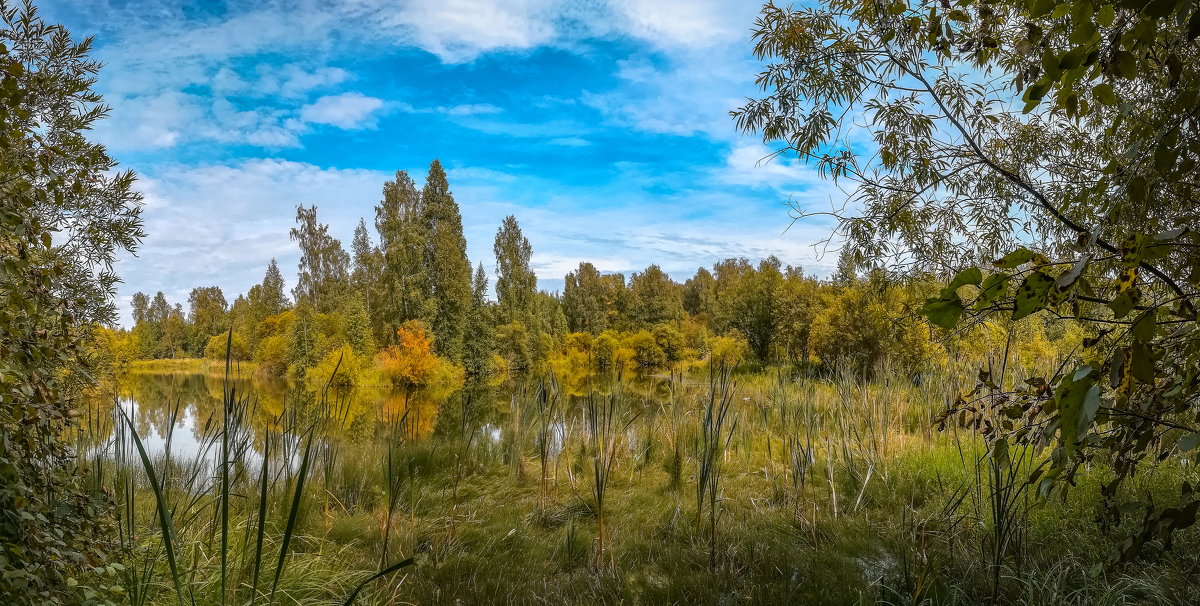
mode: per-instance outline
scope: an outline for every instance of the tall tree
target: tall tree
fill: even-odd
[[[683,318],[682,288],[656,265],[652,264],[640,273],[634,273],[630,279],[630,288],[633,307],[631,315],[634,321],[645,326],[651,326],[665,322],[677,322]]]
[[[497,322],[503,324],[519,321],[529,326],[534,310],[534,297],[536,293],[536,276],[530,268],[530,262],[532,251],[530,243],[523,235],[517,221],[514,216],[509,215],[504,220],[495,237],[494,248],[496,266]]]
[[[368,317],[372,315],[374,307],[378,307],[379,291],[379,280],[382,264],[382,255],[379,249],[372,244],[370,234],[364,220],[360,219],[354,233],[351,250],[353,259],[353,269],[351,277],[352,287],[361,294],[362,302]]]
[[[576,332],[583,331],[598,334],[620,323],[628,307],[628,295],[623,274],[602,274],[590,263],[582,261],[576,271],[568,273],[565,278],[562,305],[569,329]]]
[[[228,329],[226,320],[227,308],[227,302],[219,286],[193,288],[189,296],[189,311],[188,320],[190,324],[191,332],[187,347],[187,353],[194,357],[202,357],[209,338]]]
[[[85,138],[108,111],[93,88],[100,65],[88,57],[91,39],[76,43],[64,27],[45,23],[30,3],[0,3],[0,203],[0,451],[0,603],[13,605],[81,603],[89,599],[81,589],[110,580],[89,578],[91,570],[103,568],[109,529],[103,500],[97,500],[77,462],[69,434],[85,380],[96,369],[85,353],[97,324],[111,324],[116,318],[113,296],[118,279],[113,269],[119,252],[136,250],[142,234],[140,195],[133,189],[134,174],[118,170],[104,147]]]
[[[766,5],[754,28],[755,54],[768,64],[758,79],[766,94],[733,112],[739,127],[785,147],[855,193],[846,213],[835,213],[836,231],[862,259],[901,271],[932,268],[949,283],[922,308],[931,321],[947,329],[1002,313],[1015,322],[1044,310],[1080,321],[1092,334],[1082,358],[1053,376],[1032,378],[1006,392],[1005,377],[981,373],[979,391],[994,396],[951,411],[964,417],[1019,412],[1018,423],[983,423],[990,439],[1054,444],[1040,483],[1044,491],[1068,485],[1078,465],[1108,458],[1117,475],[1104,489],[1107,496],[1141,463],[1169,457],[1178,442],[1190,450],[1200,439],[1193,426],[1200,394],[1193,369],[1200,367],[1200,331],[1194,330],[1200,296],[1200,246],[1195,171],[1200,162],[1200,69],[1200,4],[1178,0],[1123,2],[1001,0],[983,3],[889,3],[828,0],[799,9]],[[1200,501],[1188,484],[1186,502],[1167,511],[1145,503],[1146,537],[1192,524]],[[864,126],[876,145],[851,144],[840,135],[851,123]],[[1161,439],[1183,425],[1187,440]],[[1123,555],[1130,556],[1142,543],[1133,539]],[[982,268],[979,259],[998,259]]]
[[[493,327],[492,310],[487,301],[488,279],[481,262],[476,269],[472,283],[471,307],[465,333],[463,361],[468,373],[477,375],[486,373],[490,368],[491,356],[493,349]]]
[[[246,331],[249,336],[249,344],[251,348],[256,347],[263,335],[259,334],[260,325],[267,317],[281,313],[288,308],[289,302],[285,293],[285,284],[275,259],[272,258],[267,268],[261,283],[251,287],[247,294],[248,318],[250,325]]]
[[[466,252],[466,245],[459,208],[450,191],[445,173],[439,161],[433,160],[421,196],[425,226],[428,238],[425,248],[425,264],[429,272],[429,291],[433,306],[432,328],[435,336],[435,347],[438,353],[454,361],[460,361],[462,357],[462,345],[471,293],[471,270]]]
[[[693,315],[710,315],[715,285],[712,273],[704,267],[700,267],[694,275],[685,282],[682,300],[682,304],[686,312]]]
[[[745,259],[727,259],[714,266],[716,293],[712,326],[719,332],[735,329],[742,333],[754,354],[762,361],[769,361],[771,353],[771,347],[776,331],[775,297],[776,291],[782,281],[781,262],[773,256],[759,262],[757,269]]]
[[[342,295],[349,285],[350,258],[338,240],[329,234],[328,225],[319,223],[317,219],[317,206],[307,208],[298,204],[296,215],[297,226],[290,230],[291,239],[298,242],[301,252],[298,280],[294,293],[297,300],[307,300],[317,313],[327,313],[336,309]]]
[[[380,269],[381,301],[374,313],[377,335],[391,341],[395,330],[402,324],[410,320],[431,321],[433,313],[425,251],[428,238],[422,197],[413,180],[406,171],[397,171],[394,179],[384,184],[382,201],[375,208],[376,217],[375,222],[382,259]]]

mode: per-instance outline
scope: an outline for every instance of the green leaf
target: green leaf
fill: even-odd
[[[1019,320],[1041,309],[1045,306],[1048,293],[1054,283],[1054,279],[1042,272],[1036,271],[1029,275],[1017,290],[1015,296],[1015,306],[1012,319]]]
[[[1069,454],[1090,425],[1099,405],[1099,387],[1096,383],[1090,366],[1082,366],[1076,372],[1072,380],[1064,382],[1058,390],[1056,397],[1060,420],[1060,431],[1064,447]]]
[[[1177,444],[1181,452],[1187,452],[1196,448],[1200,443],[1200,432],[1193,432],[1183,436],[1178,440]]]
[[[1057,3],[1053,0],[1035,0],[1030,10],[1030,16],[1034,18],[1039,18],[1053,11]]]
[[[1124,78],[1129,79],[1136,77],[1137,73],[1137,61],[1133,54],[1127,51],[1121,50],[1115,53],[1113,59],[1117,74]]]
[[[981,284],[983,278],[981,270],[975,267],[971,267],[960,271],[942,291],[942,298],[947,298],[956,293],[957,289],[968,284],[977,286]]]
[[[1120,292],[1113,300],[1108,303],[1108,307],[1112,310],[1116,319],[1123,319],[1136,305],[1139,297],[1138,289],[1133,288]]]
[[[958,322],[964,310],[963,302],[956,294],[950,298],[933,298],[927,299],[921,311],[922,315],[926,316],[935,325],[948,330],[953,328]]]
[[[1152,307],[1141,314],[1132,327],[1131,332],[1135,339],[1143,342],[1153,340],[1156,326],[1156,308]]]
[[[1022,248],[1011,252],[1000,259],[993,261],[993,265],[1000,268],[1014,268],[1028,262],[1034,258],[1036,254],[1026,249]]]
[[[996,272],[991,274],[983,281],[980,293],[976,302],[976,309],[982,309],[990,305],[1006,291],[1008,282],[1010,276],[1001,272]]]
[[[1118,100],[1110,84],[1106,83],[1101,83],[1092,88],[1093,96],[1104,105],[1112,106],[1117,104]]]
[[[1136,378],[1146,383],[1153,383],[1156,375],[1155,363],[1152,351],[1146,344],[1138,342],[1134,344],[1130,349],[1130,372]]]

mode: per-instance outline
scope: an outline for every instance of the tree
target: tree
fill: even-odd
[[[317,222],[317,206],[307,208],[298,204],[296,215],[297,226],[290,230],[291,239],[298,242],[301,253],[298,280],[294,293],[296,300],[307,300],[317,313],[329,313],[338,307],[341,296],[349,286],[350,258],[339,241],[328,234],[328,225]]]
[[[1143,3],[1043,2],[1016,1],[949,4],[860,3],[839,0],[796,10],[767,5],[755,25],[756,56],[770,62],[759,79],[767,94],[732,112],[741,128],[784,146],[851,190],[853,212],[834,213],[836,231],[863,260],[897,269],[932,268],[948,282],[922,309],[931,321],[947,329],[1002,313],[1015,322],[1038,312],[1075,319],[1092,332],[1081,358],[1054,375],[1011,386],[1006,376],[983,372],[977,391],[952,412],[963,416],[1004,414],[1020,423],[984,425],[995,442],[1054,440],[1038,484],[1043,492],[1066,487],[1080,463],[1100,457],[1112,461],[1117,477],[1103,489],[1108,496],[1144,459],[1155,460],[1200,444],[1194,420],[1198,399],[1193,369],[1200,366],[1200,334],[1195,331],[1200,259],[1194,174],[1200,159],[1200,126],[1195,109],[1200,93],[1200,13],[1194,3],[1170,0]],[[1147,538],[1192,524],[1200,503],[1188,485],[1181,507],[1160,511],[1143,502],[1147,531],[1135,535],[1121,554],[1129,558]],[[860,116],[875,144],[850,146],[838,133],[847,124],[833,116]],[[986,273],[979,264],[996,258]]]
[[[383,298],[375,314],[377,335],[390,340],[395,334],[395,328],[410,320],[430,320],[433,315],[426,262],[426,243],[428,239],[422,196],[406,171],[398,171],[393,180],[385,183],[383,189],[383,200],[375,207],[376,217],[375,222],[382,259],[379,278]]]
[[[438,161],[434,160],[430,166],[425,185],[420,193],[425,227],[428,238],[426,242],[424,263],[429,273],[429,291],[433,306],[432,329],[438,354],[454,362],[461,361],[463,336],[471,294],[471,270],[466,253],[466,245],[459,208],[450,191],[444,170]]]
[[[488,279],[480,262],[473,277],[471,305],[465,333],[463,361],[468,374],[478,375],[487,373],[491,367],[491,357],[493,349],[493,328],[492,309],[487,302]]]
[[[307,370],[315,366],[321,359],[320,343],[321,334],[316,315],[308,302],[303,300],[295,307],[295,314],[287,334],[286,346],[287,346],[286,356],[289,368],[295,376],[303,378]]]
[[[190,339],[186,352],[193,357],[202,357],[210,337],[225,332],[228,328],[226,319],[227,311],[227,304],[220,287],[216,286],[194,288],[189,295],[189,312],[188,319],[191,329]]]
[[[352,242],[353,270],[351,277],[352,286],[361,293],[364,307],[368,317],[372,315],[372,310],[379,306],[379,276],[381,272],[383,260],[380,250],[372,245],[369,232],[364,220],[360,219],[354,233]]]
[[[504,324],[517,321],[529,324],[533,309],[537,280],[529,265],[532,251],[529,241],[524,237],[514,216],[509,215],[504,220],[495,237],[494,248],[496,267],[497,321]]]
[[[135,250],[143,234],[140,196],[133,190],[134,174],[120,171],[102,146],[88,141],[84,135],[108,112],[92,88],[100,64],[88,58],[90,39],[75,44],[64,27],[44,23],[30,4],[15,8],[0,3],[0,199],[0,371],[0,577],[0,603],[17,605],[83,602],[83,590],[69,579],[93,585],[87,578],[94,566],[103,565],[110,528],[103,500],[85,488],[86,478],[64,432],[73,424],[77,396],[94,367],[85,355],[96,325],[115,321],[114,288],[118,280],[113,268],[118,252]]]
[[[781,262],[773,256],[760,262],[757,269],[745,259],[727,259],[714,266],[715,297],[712,305],[714,330],[718,333],[725,333],[731,329],[737,330],[744,336],[753,354],[761,361],[769,361],[772,343],[776,333],[775,294],[782,281]]]
[[[244,329],[250,338],[250,345],[252,349],[257,348],[259,341],[267,336],[261,332],[262,323],[269,317],[279,314],[288,309],[289,304],[285,291],[285,284],[275,259],[271,259],[261,283],[251,287],[247,294],[248,321],[251,325]]]
[[[585,331],[596,334],[622,323],[630,308],[631,296],[626,287],[623,274],[601,274],[591,263],[581,262],[576,272],[569,272],[565,278],[562,305],[569,329],[574,332]]]
[[[705,267],[700,267],[695,274],[684,283],[682,302],[685,312],[694,315],[708,315],[712,312],[710,308],[714,295],[714,279],[711,273]]]
[[[644,326],[651,326],[665,322],[678,322],[683,318],[682,288],[656,265],[652,264],[643,272],[633,274],[630,279],[630,288],[633,307],[631,315],[634,321]]]
[[[347,343],[355,354],[359,356],[368,356],[374,353],[375,345],[364,297],[360,296],[353,296],[347,301],[343,310],[345,335]]]

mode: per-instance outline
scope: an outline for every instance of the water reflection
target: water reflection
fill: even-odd
[[[303,428],[321,416],[327,417],[322,439],[336,444],[385,440],[406,441],[438,436],[489,442],[495,446],[538,434],[536,394],[544,379],[521,375],[491,382],[471,382],[458,389],[425,389],[369,387],[344,391],[330,390],[323,406],[321,394],[306,390],[302,384],[244,378],[233,379],[229,384],[237,398],[246,398],[247,406],[240,422],[249,434],[246,455],[253,460],[260,459],[263,440],[268,431],[279,433],[280,426]],[[204,374],[128,373],[118,383],[116,404],[129,414],[150,455],[159,456],[169,448],[173,460],[202,459],[212,465],[219,449],[212,448],[214,437],[220,434],[225,380]],[[562,402],[562,416],[547,429],[549,455],[558,456],[571,428],[581,423],[589,391],[603,398],[619,387],[644,413],[652,413],[669,395],[666,376],[635,376],[622,379],[607,374],[555,378]],[[112,435],[111,413],[115,412],[110,398],[106,416],[103,402],[94,403],[98,420],[89,429],[91,443],[98,444]]]

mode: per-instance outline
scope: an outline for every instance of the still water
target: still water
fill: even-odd
[[[131,372],[120,379],[114,397],[95,405],[90,423],[91,439],[101,441],[112,434],[113,419],[122,419],[118,407],[130,417],[150,456],[158,456],[168,451],[174,460],[198,459],[213,462],[219,449],[214,448],[214,438],[220,434],[226,389],[232,389],[234,398],[245,404],[242,426],[257,438],[249,441],[248,459],[258,458],[257,445],[265,432],[297,431],[323,411],[334,421],[325,427],[322,437],[345,443],[393,439],[399,426],[405,440],[421,440],[437,436],[466,437],[477,442],[501,443],[533,430],[539,415],[539,390],[544,387],[558,395],[556,421],[550,433],[549,450],[560,450],[568,432],[580,427],[589,392],[600,398],[618,391],[630,412],[649,417],[670,404],[673,385],[668,377],[649,375],[619,377],[599,374],[551,378],[520,375],[438,389],[421,389],[375,386],[330,390],[325,395],[305,389],[304,385],[280,380],[237,379],[227,382],[222,377],[196,373],[157,373]]]

